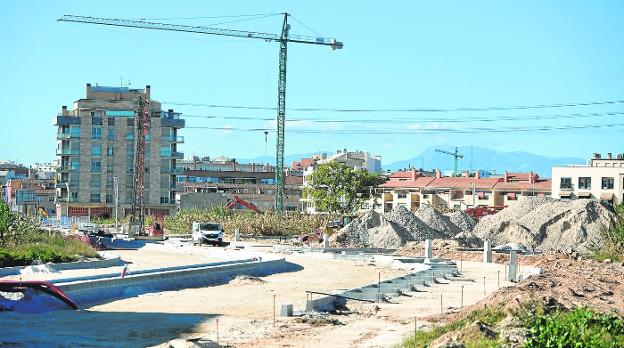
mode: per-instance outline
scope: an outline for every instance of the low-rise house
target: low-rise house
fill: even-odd
[[[552,189],[553,197],[564,199],[591,198],[597,199],[617,205],[624,202],[624,154],[618,154],[616,158],[613,158],[612,154],[608,153],[605,159],[600,154],[596,154],[590,159],[586,165],[580,165],[560,166],[552,168]]]
[[[460,177],[443,177],[439,171],[435,171],[435,176],[427,176],[422,172],[414,170],[410,171],[395,173],[389,176],[389,180],[376,189],[376,196],[362,208],[368,209],[373,208],[381,212],[386,212],[398,206],[404,206],[413,211],[417,210],[422,204],[430,205],[442,209],[448,209],[463,210],[474,207],[499,207],[513,205],[520,196],[550,195],[550,179],[542,179],[535,173],[506,173],[502,176],[482,178],[479,171],[475,172],[474,177],[467,173]]]

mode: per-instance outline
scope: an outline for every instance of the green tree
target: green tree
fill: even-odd
[[[378,174],[369,172],[365,170],[352,169],[343,164],[336,162],[329,162],[316,167],[309,178],[307,185],[303,191],[304,198],[310,199],[317,210],[330,213],[347,214],[354,212],[355,208],[371,196],[372,189],[383,181]]]
[[[0,201],[0,245],[6,244],[6,240],[5,240],[9,230],[9,227],[13,225],[14,219],[13,215],[10,211],[9,207],[4,201]]]

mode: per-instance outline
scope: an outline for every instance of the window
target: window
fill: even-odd
[[[134,129],[132,128],[128,128],[127,135],[127,140],[134,140]]]
[[[78,197],[78,192],[71,192],[70,194],[70,198],[73,199],[77,199]]]
[[[73,170],[79,170],[80,168],[80,162],[78,161],[71,161],[70,164],[70,169]]]
[[[101,139],[102,133],[102,127],[93,127],[92,130],[92,139]]]
[[[100,201],[100,194],[93,194],[93,192],[90,196],[90,202],[93,203],[99,203]]]
[[[92,161],[91,164],[91,171],[94,172],[100,172],[101,170],[101,161]]]
[[[113,141],[114,139],[114,129],[113,127],[109,127],[108,130],[108,139],[109,141]]]
[[[101,145],[92,145],[91,150],[91,155],[94,156],[101,156]]]
[[[570,177],[562,177],[560,183],[560,189],[572,189],[572,182]]]
[[[398,199],[402,199],[407,198],[407,193],[405,192],[399,192],[398,191],[397,196]]]
[[[128,147],[127,150],[127,156],[129,157],[133,157],[134,155],[134,148],[132,147]]]
[[[168,146],[165,146],[161,147],[161,156],[165,157],[169,157],[171,154],[171,148]]]
[[[113,162],[114,161],[111,160],[107,161],[107,171],[108,173],[112,173],[113,171]]]
[[[105,200],[106,198],[106,203],[113,203],[113,198],[112,194],[106,194]]]
[[[163,204],[169,204],[169,197],[160,197],[160,203]]]
[[[91,177],[90,183],[90,187],[93,188],[99,189],[101,186],[101,175],[99,174],[92,174]]]
[[[112,156],[114,155],[114,151],[112,146],[111,148],[110,145],[107,149],[107,154],[108,156]]]
[[[612,177],[602,177],[602,189],[614,189],[614,178]]]
[[[578,188],[580,189],[584,189],[588,190],[591,189],[591,178],[589,177],[579,177],[578,182]]]

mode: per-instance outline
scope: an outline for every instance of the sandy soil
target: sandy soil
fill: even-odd
[[[500,286],[510,285],[503,281],[504,266],[464,261],[462,266],[465,279],[421,288],[424,292],[413,292],[390,303],[370,304],[351,302],[346,305],[357,313],[331,316],[346,324],[316,326],[297,322],[292,318],[277,317],[275,327],[273,323],[274,307],[278,313],[281,304],[294,304],[295,309],[303,309],[306,299],[306,290],[326,292],[375,283],[380,272],[383,279],[403,275],[404,271],[394,270],[361,262],[334,259],[322,254],[310,253],[285,255],[286,260],[302,268],[298,271],[271,275],[255,281],[235,281],[219,286],[147,294],[94,306],[78,312],[60,311],[39,315],[29,315],[14,313],[2,313],[4,326],[11,335],[0,338],[0,343],[32,345],[148,346],[156,345],[188,347],[197,345],[208,346],[215,343],[246,347],[280,346],[285,347],[316,347],[339,346],[352,347],[393,346],[413,330],[415,317],[419,317],[420,326],[428,325],[424,318],[440,312],[440,295],[442,295],[442,310],[445,314],[457,311],[461,304],[462,285],[465,307],[473,304],[495,291]],[[154,265],[163,262],[182,262],[179,255],[164,256],[156,261],[152,251],[125,251],[124,259],[133,260],[137,264]],[[37,327],[35,334],[28,328]],[[484,292],[483,276],[486,282]]]
[[[143,248],[135,250],[113,250],[108,252],[119,256],[128,266],[128,271],[151,269],[155,268],[188,265],[221,261],[221,255],[212,255],[206,247],[205,253],[189,253],[173,250],[165,246],[161,248]],[[75,277],[115,273],[121,273],[123,266],[114,267],[90,269],[65,270],[52,273],[35,273],[14,275],[1,278],[2,279],[39,280],[51,280]]]

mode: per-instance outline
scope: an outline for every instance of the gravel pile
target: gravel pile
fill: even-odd
[[[354,220],[338,232],[332,235],[329,240],[331,244],[343,247],[376,247],[394,249],[403,245],[408,241],[412,240],[411,234],[405,229],[393,222],[389,221],[383,216],[372,210],[366,213],[362,216]]]
[[[465,234],[471,234],[476,224],[476,222],[474,218],[462,211],[456,211],[456,212],[445,214],[450,220],[451,223],[456,226],[459,230]]]
[[[347,247],[376,247],[394,249],[398,248],[411,241],[422,241],[429,238],[433,239],[450,238],[462,230],[453,224],[449,218],[430,207],[421,207],[422,211],[415,215],[403,206],[398,206],[389,212],[383,215],[371,210],[358,218],[330,237],[330,243],[336,246]]]
[[[496,214],[482,218],[473,230],[474,235],[482,239],[489,239],[495,246],[510,243],[521,243],[530,249],[555,250],[563,251],[571,249],[578,251],[585,252],[602,245],[603,241],[601,234],[601,229],[616,224],[616,216],[612,209],[599,201],[591,199],[580,199],[568,201],[555,200],[550,198],[520,197],[519,201],[514,206],[506,208]]]
[[[446,237],[450,238],[454,236],[462,230],[459,227],[452,223],[449,217],[444,215],[431,206],[429,205],[421,205],[419,209],[416,212],[415,216],[426,224],[430,228],[438,232],[441,237]]]
[[[383,215],[386,219],[393,222],[407,230],[412,236],[414,241],[421,241],[430,238],[441,238],[445,236],[445,234],[440,232],[437,228],[433,228],[417,214],[425,207],[420,208],[416,215],[403,206],[397,206],[389,212]],[[436,217],[429,218],[427,215],[431,213],[429,211],[425,214],[420,214],[428,220],[436,222]],[[431,210],[435,211],[432,207]],[[437,224],[436,227],[440,227]]]

